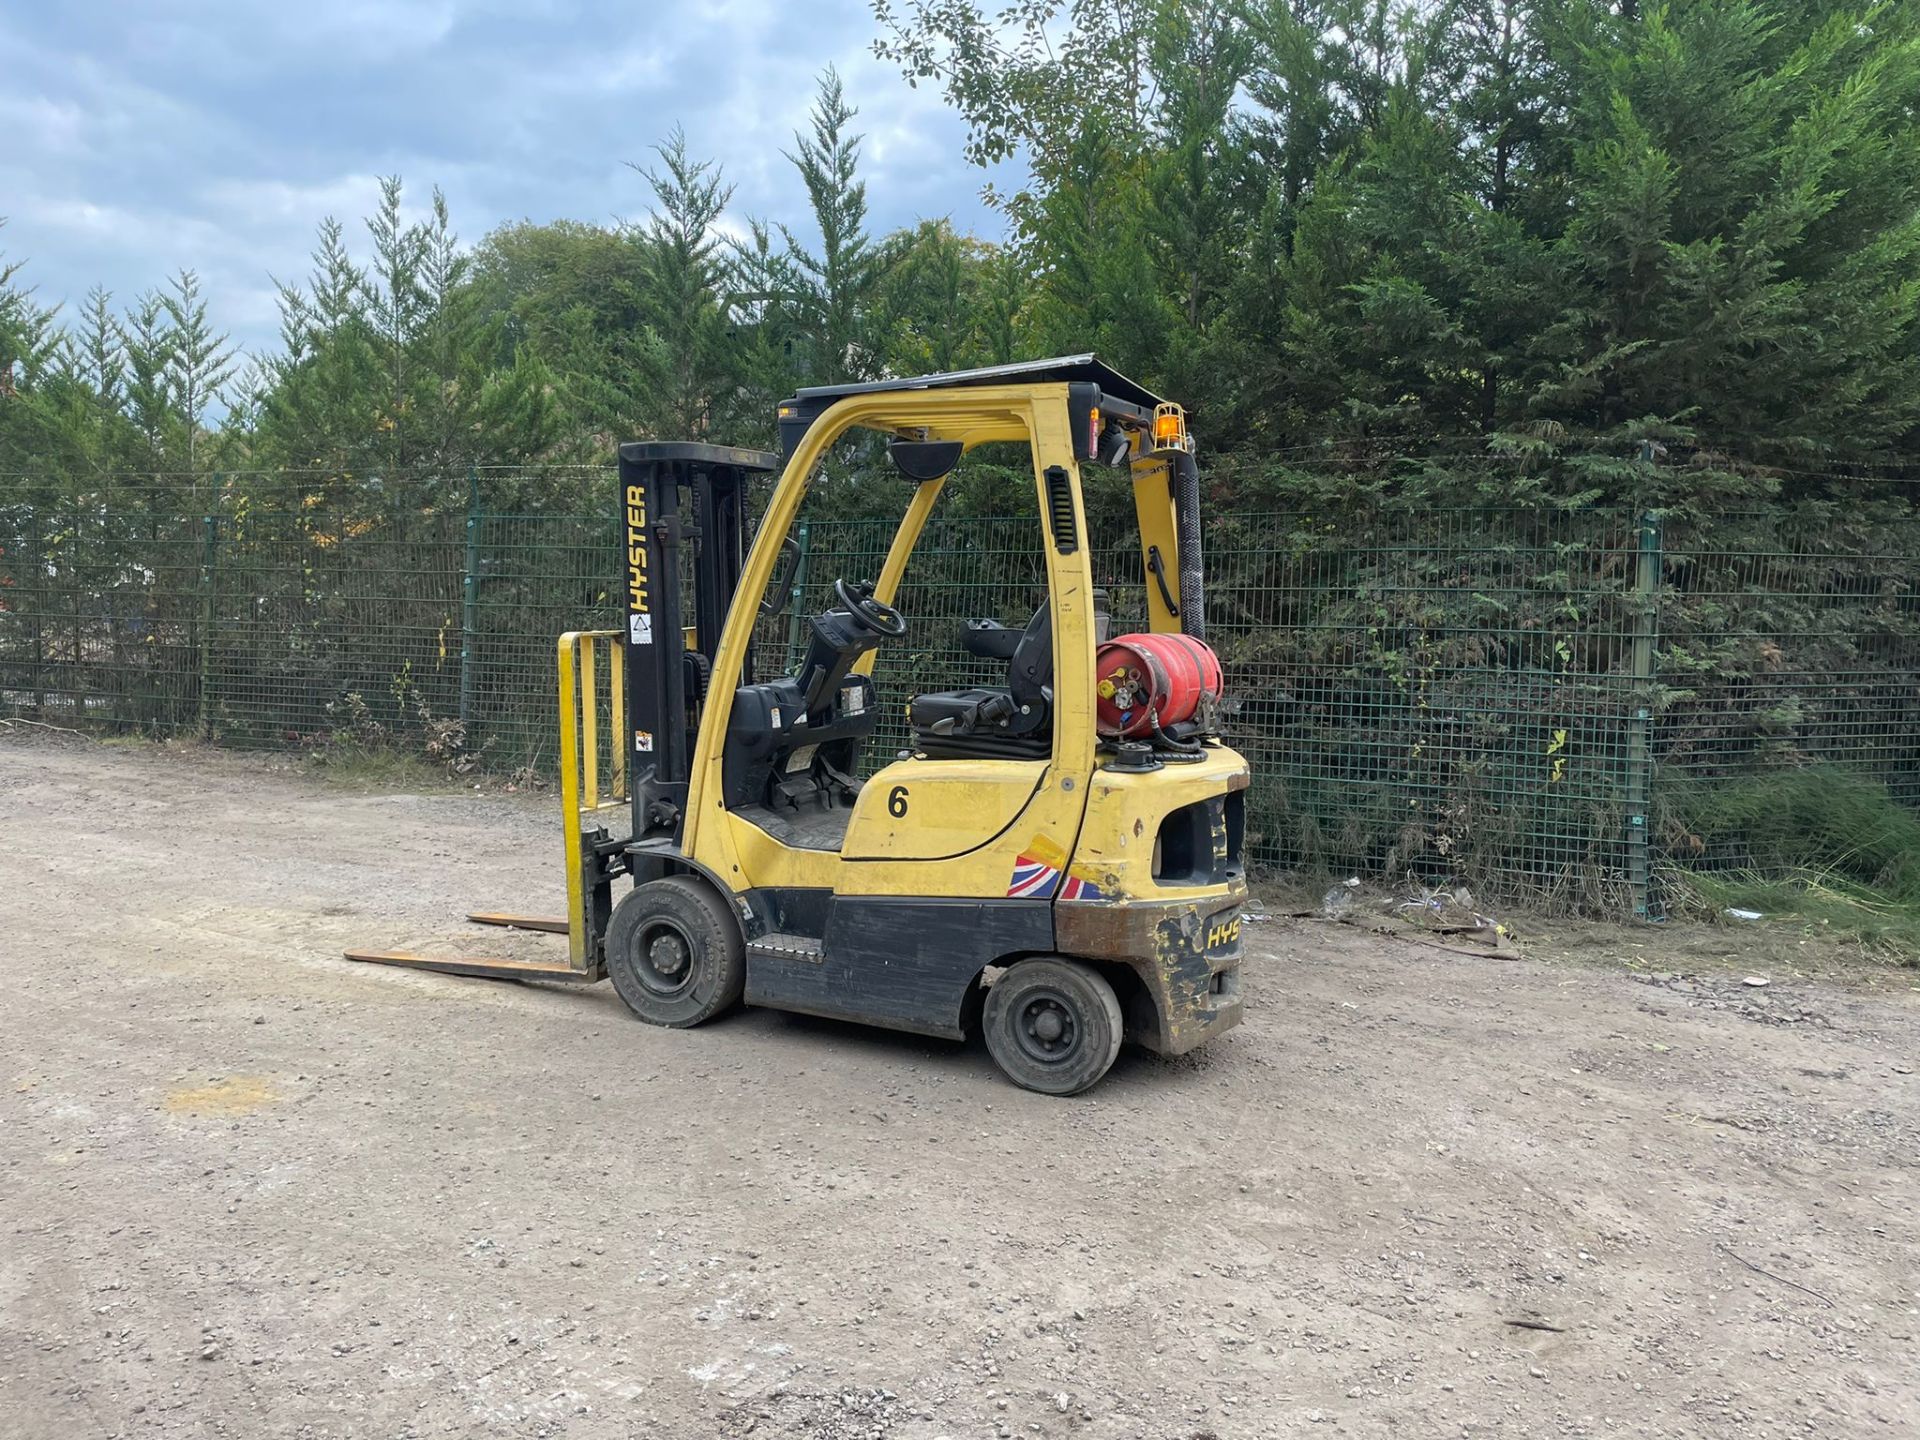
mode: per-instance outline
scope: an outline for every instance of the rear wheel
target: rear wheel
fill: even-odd
[[[679,874],[638,886],[615,906],[605,937],[606,968],[618,994],[635,1015],[648,1023],[680,1029],[697,1025],[737,1002],[743,993],[745,972],[744,939],[730,907],[707,883]]]
[[[982,1014],[987,1048],[1003,1072],[1018,1086],[1046,1094],[1065,1096],[1085,1091],[1105,1075],[1117,1055],[1123,1032],[1122,1014],[1115,992],[1103,976],[1087,965],[1056,957],[1038,957],[1014,963],[988,990]]]

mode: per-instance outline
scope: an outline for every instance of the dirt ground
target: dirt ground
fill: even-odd
[[[500,795],[359,793],[249,758],[0,737],[0,1430],[6,1436],[932,1437],[1597,1436],[1892,1436],[1920,1434],[1919,1000],[1912,971],[1742,987],[1751,952],[1663,966],[1664,937],[1621,929],[1581,960],[1469,957],[1327,924],[1253,923],[1247,1025],[1176,1063],[1131,1054],[1086,1098],[1049,1101],[1006,1086],[981,1049],[754,1011],[687,1033],[633,1023],[612,994],[411,974],[344,963],[342,947],[444,944],[534,956],[561,941],[461,931],[469,905],[555,912],[561,902],[552,801]]]

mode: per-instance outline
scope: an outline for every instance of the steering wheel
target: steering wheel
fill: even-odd
[[[907,618],[894,607],[875,598],[873,583],[862,581],[851,585],[843,578],[834,581],[834,591],[837,599],[862,627],[884,638],[901,638],[908,632]]]

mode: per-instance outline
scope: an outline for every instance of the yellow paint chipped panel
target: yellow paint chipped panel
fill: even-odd
[[[1047,778],[1048,760],[908,759],[885,766],[868,781],[854,804],[841,853],[848,859],[934,860],[965,856],[1001,836],[1036,796]],[[992,896],[1004,888],[998,863],[979,872],[980,894]]]
[[[169,1114],[224,1117],[245,1116],[276,1103],[282,1098],[264,1076],[235,1076],[205,1086],[176,1088],[167,1094],[163,1107]]]
[[[1170,812],[1246,785],[1247,763],[1238,753],[1224,746],[1209,746],[1200,762],[1142,774],[1103,768],[1091,780],[1086,818],[1074,854],[1074,872],[1098,885],[1106,899],[1223,896],[1236,887],[1244,894],[1244,881],[1203,887],[1184,883],[1164,887],[1155,879],[1152,837]],[[1216,844],[1224,848],[1224,834],[1216,837]]]

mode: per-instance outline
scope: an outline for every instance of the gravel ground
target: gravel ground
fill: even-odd
[[[1779,974],[1764,992],[1740,986],[1744,956],[1672,969],[1469,957],[1342,927],[1273,920],[1250,926],[1248,1024],[1181,1062],[1128,1054],[1091,1096],[1048,1101],[1000,1082],[983,1050],[755,1010],[688,1033],[634,1024],[609,990],[519,986],[353,966],[337,957],[347,944],[549,953],[553,937],[460,934],[467,906],[556,911],[559,844],[550,802],[484,794],[361,794],[243,756],[0,738],[0,1436],[62,1436],[1079,1437],[1220,1440],[1268,1436],[1893,1436],[1918,1434],[1920,996],[1882,971],[1878,990]]]

